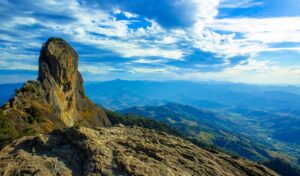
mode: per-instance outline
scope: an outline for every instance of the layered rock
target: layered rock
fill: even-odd
[[[209,151],[199,148],[188,142],[179,138],[168,135],[165,133],[158,133],[148,129],[137,128],[113,127],[111,128],[100,128],[96,130],[85,128],[72,128],[62,131],[55,131],[48,135],[41,135],[21,138],[3,149],[0,153],[0,175],[6,176],[11,175],[21,175],[25,173],[29,175],[75,175],[163,175],[174,175],[229,176],[273,176],[278,174],[262,166],[240,158],[234,157],[215,151]]]
[[[78,69],[78,56],[74,49],[62,39],[58,38],[50,38],[42,47],[39,59],[39,73],[37,81],[28,81],[4,107],[5,111],[4,111],[15,123],[20,130],[24,130],[28,128],[32,128],[39,132],[48,132],[55,128],[70,127],[79,124],[90,127],[103,126],[110,126],[110,123],[105,113],[85,96],[82,77]]]

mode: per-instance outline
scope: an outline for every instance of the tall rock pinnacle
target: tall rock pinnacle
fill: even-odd
[[[78,70],[78,56],[75,50],[66,42],[62,39],[58,38],[50,38],[42,47],[39,59],[39,64],[38,81],[27,81],[21,89],[17,91],[15,97],[8,102],[5,107],[6,111],[9,115],[14,116],[15,120],[22,123],[24,128],[30,127],[34,126],[35,130],[42,131],[50,131],[51,129],[63,127],[70,127],[79,124],[90,127],[97,126],[110,126],[110,123],[105,113],[85,96],[82,76]]]
[[[75,122],[78,115],[76,104],[77,99],[84,97],[83,90],[84,90],[81,75],[78,71],[78,56],[74,49],[70,46],[63,40],[58,38],[50,38],[45,44],[42,48],[41,53],[39,60],[39,74],[38,79],[42,84],[44,88],[48,94],[47,98],[49,103],[53,105],[55,110],[60,117],[63,122],[68,126],[73,126]]]

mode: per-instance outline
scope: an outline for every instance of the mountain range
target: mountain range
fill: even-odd
[[[15,175],[104,175],[208,175],[233,176],[237,175],[270,176],[278,175],[276,172],[262,165],[246,159],[219,151],[198,146],[193,144],[174,129],[166,124],[150,120],[146,122],[141,118],[133,118],[129,119],[104,110],[98,106],[86,96],[83,79],[78,69],[78,56],[75,50],[64,40],[60,38],[50,38],[42,47],[39,59],[39,72],[37,80],[31,80],[23,84],[21,88],[16,90],[14,94],[3,106],[0,110],[0,175],[6,176]],[[219,118],[209,113],[202,113],[208,123],[203,122],[204,126],[211,121],[215,121]],[[126,121],[137,125],[130,127]],[[119,121],[125,124],[114,124]],[[137,127],[145,124],[145,128]],[[155,128],[149,129],[150,124]]]
[[[206,108],[213,109],[243,107],[254,109],[261,109],[283,111],[292,112],[295,114],[300,115],[300,111],[298,107],[300,106],[300,87],[295,86],[255,85],[237,83],[221,82],[202,82],[180,81],[167,81],[163,82],[149,81],[139,81],[113,80],[112,81],[98,82],[87,82],[85,86],[87,96],[97,103],[109,109],[119,110],[136,106],[156,105],[170,103],[186,104],[201,108]],[[13,84],[4,84],[0,85],[2,91],[0,95],[0,103],[3,104],[14,94],[14,90],[19,88],[24,84],[20,83]]]
[[[136,113],[138,109],[131,107],[146,107],[144,111],[149,111],[149,106],[156,107],[159,111],[164,112],[166,104],[172,104],[185,105],[209,112],[215,116],[221,124],[218,124],[213,131],[222,130],[226,129],[228,134],[235,134],[248,138],[242,143],[250,143],[245,141],[249,140],[255,143],[261,144],[265,147],[274,151],[282,152],[290,156],[295,163],[299,163],[300,153],[299,141],[300,119],[300,88],[296,86],[282,86],[252,85],[222,82],[199,82],[177,81],[158,82],[152,81],[136,81],[115,80],[103,82],[87,82],[85,86],[85,91],[86,95],[99,105],[106,108],[131,113]],[[23,84],[0,85],[4,93],[0,95],[3,101],[7,99],[8,95],[13,95],[15,89]],[[249,158],[268,158],[269,154],[264,156],[256,153]],[[186,112],[185,118],[189,119],[191,114]],[[214,120],[206,119],[209,122],[215,122]],[[145,112],[140,115],[148,116]],[[173,109],[167,109],[176,111],[176,107]],[[209,144],[213,143],[206,139]],[[202,118],[201,125],[205,119]],[[228,151],[236,150],[233,148]]]
[[[197,141],[210,145],[216,146],[223,150],[228,151],[238,156],[241,156],[256,161],[260,161],[269,160],[279,156],[280,154],[271,144],[261,143],[257,140],[252,139],[245,135],[241,134],[242,128],[233,120],[223,114],[219,114],[215,112],[200,109],[185,105],[171,103],[160,106],[153,106],[137,107],[121,110],[120,113],[127,114],[136,115],[161,121],[172,126],[190,138]]]
[[[222,82],[202,82],[180,81],[167,81],[163,82],[147,81],[136,81],[114,80],[112,81],[90,83],[86,85],[86,89],[87,95],[96,102],[105,107],[118,110],[128,108],[134,106],[155,105],[169,103],[167,102],[174,103],[191,105],[202,108],[231,108],[239,106],[254,109],[262,109],[284,111],[288,110],[289,111],[293,110],[299,114],[300,98],[300,87],[292,86],[278,86],[252,85],[236,83]],[[119,97],[117,99],[113,97]]]

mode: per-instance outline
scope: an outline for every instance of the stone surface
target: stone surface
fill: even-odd
[[[78,56],[74,49],[62,39],[58,38],[50,38],[42,47],[39,59],[39,64],[38,81],[27,81],[21,89],[17,91],[15,96],[4,106],[5,111],[4,112],[13,119],[18,129],[25,130],[28,128],[32,128],[38,132],[48,132],[53,129],[73,126],[79,124],[90,127],[105,126],[110,126],[110,123],[105,113],[85,96],[82,76],[78,70]]]
[[[47,43],[43,46],[39,60],[39,75],[38,79],[42,84],[47,93],[47,99],[51,104],[59,116],[62,121],[68,126],[73,126],[76,120],[79,115],[76,105],[76,100],[78,99],[81,101],[82,96],[78,94],[80,94],[78,90],[83,90],[83,86],[82,82],[78,83],[81,76],[78,70],[78,58],[77,54],[65,41],[58,39],[47,40]]]
[[[166,134],[140,128],[110,127],[112,128],[99,128],[96,130],[80,127],[82,128],[71,128],[52,132],[50,135],[40,135],[28,137],[24,137],[5,147],[0,153],[0,175],[6,176],[17,175],[62,175],[66,176],[71,175],[77,176],[82,175],[167,175],[173,176],[178,175],[225,176],[269,176],[277,174],[263,166],[254,163],[240,158],[234,157],[212,150],[210,151],[199,148],[184,140]]]

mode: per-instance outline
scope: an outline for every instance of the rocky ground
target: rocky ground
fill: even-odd
[[[75,127],[63,130],[57,130],[48,135],[39,135],[28,137],[24,137],[5,147],[0,153],[0,175],[6,176],[17,175],[75,175],[143,175],[171,175],[232,176],[241,176],[245,175],[260,176],[278,175],[265,167],[241,158],[235,157],[216,151],[208,151],[197,147],[187,141],[166,134],[140,128],[129,128],[120,126],[118,127],[92,129],[83,127],[75,128]]]

